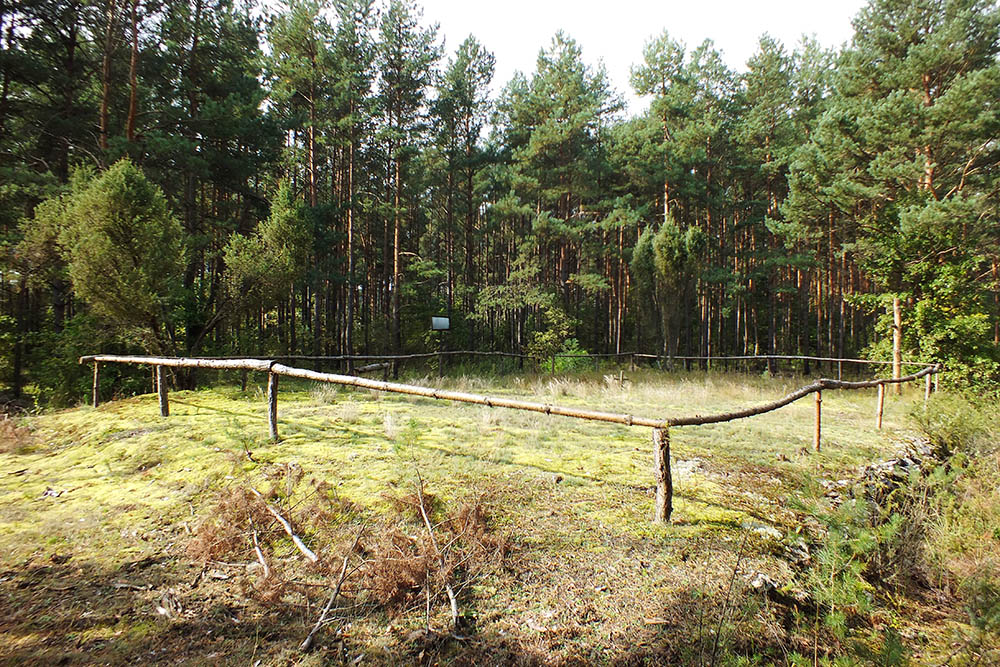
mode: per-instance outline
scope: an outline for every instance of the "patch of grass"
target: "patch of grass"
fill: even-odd
[[[31,429],[23,424],[23,420],[9,415],[1,415],[0,420],[0,453],[25,454],[30,453],[35,443]]]
[[[727,593],[715,582],[729,581],[746,531],[751,531],[735,588],[745,599],[745,578],[757,571],[787,581],[792,573],[783,554],[802,518],[788,499],[815,493],[819,480],[839,480],[894,449],[894,439],[908,433],[907,416],[920,391],[887,402],[884,431],[875,431],[871,417],[874,391],[824,395],[824,451],[811,453],[812,405],[806,402],[747,421],[671,430],[676,492],[673,524],[653,526],[652,444],[650,430],[368,392],[336,391],[282,379],[279,403],[279,442],[268,440],[264,395],[259,386],[171,393],[171,417],[161,418],[153,395],[32,417],[33,450],[0,452],[0,573],[0,618],[0,661],[15,656],[41,664],[62,651],[72,663],[86,655],[58,634],[71,626],[81,646],[98,649],[95,660],[165,662],[186,658],[236,664],[283,662],[315,621],[318,593],[308,585],[264,592],[286,601],[279,611],[247,600],[237,584],[254,561],[245,524],[227,537],[236,549],[193,559],[184,548],[206,520],[218,515],[219,496],[251,484],[302,519],[307,540],[331,558],[344,546],[340,539],[327,542],[306,517],[332,511],[331,526],[392,515],[395,500],[411,493],[417,473],[445,506],[487,492],[494,526],[512,537],[504,567],[475,578],[460,594],[469,642],[414,639],[426,620],[419,599],[405,596],[401,610],[354,614],[342,642],[328,637],[318,651],[331,661],[366,654],[373,661],[463,660],[602,662],[677,658],[697,652],[698,616],[719,619]],[[427,385],[657,417],[721,411],[770,400],[800,385],[798,380],[637,371],[618,384],[595,372],[554,380],[548,375],[422,379]],[[746,655],[791,641],[760,600],[727,611],[725,651]],[[251,514],[277,564],[296,557],[296,550],[265,515]],[[111,620],[80,629],[71,624],[72,608],[95,608]],[[155,609],[169,590],[193,616],[157,617]],[[43,623],[33,615],[54,602],[58,615]],[[133,572],[128,565],[153,558],[159,563]],[[417,524],[399,529],[411,537],[421,534]],[[755,644],[738,641],[737,636],[767,637]],[[22,583],[41,576],[44,589]]]

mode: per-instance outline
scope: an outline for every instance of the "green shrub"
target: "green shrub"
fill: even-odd
[[[912,416],[920,429],[943,458],[955,453],[961,453],[970,456],[984,455],[997,450],[1000,439],[1000,419],[991,408],[981,405],[964,395],[955,393],[937,394],[927,405],[916,408]]]

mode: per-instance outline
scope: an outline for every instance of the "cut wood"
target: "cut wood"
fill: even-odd
[[[250,486],[250,491],[259,499],[262,501],[266,508],[276,519],[280,523],[295,545],[304,556],[313,562],[318,562],[319,558],[315,553],[306,546],[298,536],[294,534],[291,524],[275,509],[266,501],[261,493]]]
[[[438,546],[431,522],[426,511],[422,489],[423,483],[418,473],[417,491],[420,510],[422,517],[441,567],[443,571],[447,569],[447,565],[443,554]],[[449,599],[451,609],[452,623],[452,628],[457,630],[459,617],[457,598],[449,582],[445,579],[445,589]]]
[[[893,315],[893,325],[892,329],[893,337],[893,378],[897,379],[901,376],[902,356],[901,346],[902,344],[902,326],[901,303],[898,296],[894,296],[892,301]],[[897,384],[895,388],[895,393],[898,397],[902,392],[902,384]]]
[[[92,396],[92,405],[96,408],[99,404],[99,384],[100,376],[99,363],[94,360],[93,369]]]
[[[819,452],[821,448],[821,433],[822,411],[822,391],[815,391],[815,420],[814,443],[814,447],[815,451]]]
[[[278,380],[278,375],[271,371],[268,376],[267,394],[268,408],[267,412],[270,438],[273,441],[278,441],[277,410]]]
[[[159,405],[162,418],[169,416],[168,390],[165,376],[164,367],[161,365],[155,365],[155,372]]]
[[[258,534],[251,517],[249,521],[252,533],[252,538],[255,554],[263,569],[263,575],[265,579],[269,578],[271,573],[269,566],[265,559],[262,551],[260,548],[258,540]]]
[[[309,651],[312,646],[315,637],[325,622],[327,616],[338,598],[347,575],[347,570],[350,557],[357,548],[360,540],[365,529],[365,525],[362,525],[357,534],[352,546],[344,556],[342,561],[342,565],[336,585],[316,622],[308,635],[299,646],[299,650],[303,652]]]
[[[200,368],[268,371],[272,362],[268,360],[250,359],[246,358],[230,359],[138,356],[107,355],[90,355],[79,358],[81,363],[92,362],[104,362],[138,364],[157,365],[172,367]]]
[[[356,373],[375,372],[373,371],[383,370],[389,367],[391,365],[387,362],[378,362],[355,368],[354,371]]]
[[[885,394],[885,385],[880,384],[878,387],[876,414],[876,428],[881,430],[882,426]]]

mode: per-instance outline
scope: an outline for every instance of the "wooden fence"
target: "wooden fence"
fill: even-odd
[[[103,355],[91,355],[80,358],[80,363],[93,363],[92,403],[96,408],[99,404],[100,365],[106,363],[149,365],[154,367],[161,415],[166,417],[170,414],[164,368],[197,368],[264,372],[268,374],[267,397],[267,410],[270,438],[278,440],[278,377],[284,376],[385,392],[419,396],[428,398],[520,410],[653,429],[654,468],[656,477],[656,497],[654,522],[668,522],[671,513],[673,489],[670,468],[669,428],[719,423],[755,416],[776,410],[811,394],[815,395],[814,449],[819,452],[821,445],[821,407],[823,390],[877,388],[876,426],[881,428],[885,386],[925,379],[925,401],[936,387],[940,364],[930,364],[908,376],[855,382],[821,378],[777,400],[765,404],[727,413],[653,418],[628,414],[604,412],[508,398],[481,395],[298,368],[279,363],[277,359],[193,358]]]
[[[635,352],[591,353],[558,353],[545,356],[536,356],[513,352],[461,350],[443,350],[434,352],[403,354],[345,355],[281,355],[269,357],[272,361],[283,362],[301,360],[311,361],[320,364],[335,362],[383,362],[393,365],[371,364],[367,370],[396,369],[401,362],[437,359],[439,369],[443,368],[445,359],[466,357],[479,358],[483,357],[516,359],[521,363],[528,360],[542,369],[547,365],[554,375],[557,359],[587,360],[593,363],[596,371],[603,360],[611,360],[623,366],[626,362],[633,371],[640,361],[661,367],[665,364],[671,369],[676,362],[684,363],[687,368],[692,361],[702,362],[710,367],[715,364],[725,364],[727,370],[730,363],[766,362],[770,364],[785,361],[800,361],[806,363],[828,363],[831,369],[836,363],[838,380],[843,380],[843,364],[867,366],[892,365],[892,361],[793,355],[693,356],[668,356]],[[901,366],[917,366],[922,368],[932,364],[922,361],[902,361]],[[238,356],[220,357],[198,357],[207,360],[240,360],[246,358]]]

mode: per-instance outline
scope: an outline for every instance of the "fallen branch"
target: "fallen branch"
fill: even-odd
[[[318,556],[304,544],[300,538],[294,534],[291,524],[276,510],[269,504],[264,499],[263,495],[255,489],[250,487],[250,491],[259,499],[263,502],[266,508],[278,521],[292,540],[295,545],[306,558],[315,563],[319,560]]]
[[[342,586],[346,578],[349,559],[357,547],[366,526],[362,525],[351,547],[343,558],[342,565],[336,585],[331,595],[323,609],[319,617],[308,635],[300,645],[299,650],[303,652],[309,651],[312,646],[315,637],[325,622],[327,615],[332,608],[336,600],[339,596]]]
[[[423,484],[422,479],[418,472],[418,482],[417,486],[418,500],[422,517],[429,534],[432,544],[439,560],[442,571],[446,570],[446,562],[443,554],[438,547],[434,531],[426,511],[422,489]],[[452,628],[457,630],[459,616],[457,599],[449,582],[445,579],[444,586],[450,602],[452,621]]]
[[[373,371],[383,370],[389,367],[391,364],[384,362],[382,363],[375,363],[359,367],[354,369],[356,373],[375,372]]]
[[[253,519],[251,517],[249,520],[251,527],[254,550],[259,563],[260,563],[263,568],[265,579],[269,578],[271,573],[270,569],[264,557],[259,545],[257,531],[253,523]]]

